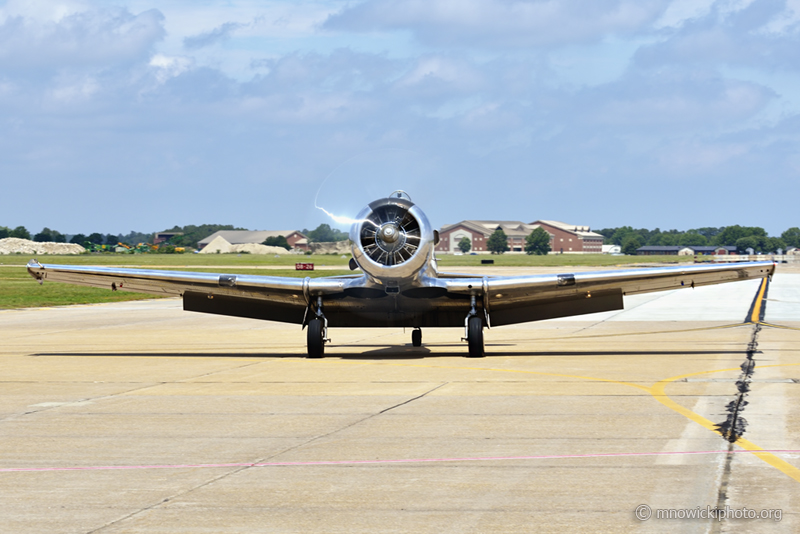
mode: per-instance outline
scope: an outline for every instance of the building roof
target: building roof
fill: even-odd
[[[552,220],[537,220],[530,224],[538,226],[542,224],[557,228],[563,231],[576,235],[580,237],[603,238],[602,235],[591,231],[591,228],[588,226],[574,225]]]
[[[482,234],[487,237],[491,235],[499,226],[508,237],[524,237],[529,235],[533,230],[539,226],[538,224],[534,225],[527,224],[520,221],[481,220],[466,220],[458,223],[443,226],[440,232],[443,233],[451,230],[458,226],[463,226],[471,230]]]
[[[304,237],[303,234],[296,230],[270,231],[248,231],[226,230],[221,230],[199,241],[198,244],[201,248],[207,245],[217,237],[221,237],[232,245],[254,243],[261,244],[268,238],[282,236],[287,237],[293,233],[298,233]]]
[[[720,249],[724,249],[730,252],[735,252],[738,248],[735,246],[688,246],[696,252],[712,252]]]
[[[684,246],[644,246],[637,249],[637,251],[649,251],[647,252],[663,251],[676,252],[681,250],[690,249],[696,252],[712,252],[720,249],[724,249],[730,252],[738,249],[734,246],[693,246],[688,245]]]

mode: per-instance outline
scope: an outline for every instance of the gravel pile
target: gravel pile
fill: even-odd
[[[46,242],[36,242],[24,239],[16,238],[5,238],[0,240],[0,254],[35,254],[39,255],[44,254],[80,254],[85,252],[85,248],[77,244]]]
[[[333,242],[326,242],[310,243],[309,246],[310,250],[315,254],[346,254],[350,252],[350,246],[351,242],[348,240],[343,241]]]
[[[205,254],[228,253],[244,253],[269,255],[282,254],[289,254],[291,252],[282,247],[268,246],[261,244],[241,244],[233,245],[219,235],[198,253]]]

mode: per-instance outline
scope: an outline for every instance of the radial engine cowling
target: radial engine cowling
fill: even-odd
[[[384,281],[406,279],[410,279],[425,266],[431,256],[434,237],[433,230],[424,213],[403,192],[396,192],[389,197],[372,202],[360,212],[355,223],[351,229],[350,236],[352,243],[353,258],[363,271],[374,278]]]

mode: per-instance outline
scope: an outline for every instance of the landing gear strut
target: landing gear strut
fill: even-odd
[[[322,298],[318,297],[315,313],[316,317],[308,322],[307,339],[307,350],[308,358],[320,358],[324,357],[324,347],[326,342],[330,341],[327,337],[327,321],[322,312]]]
[[[416,347],[420,347],[422,344],[422,333],[420,328],[416,326],[412,332],[412,346]]]
[[[477,315],[476,302],[476,298],[473,294],[471,298],[471,309],[465,321],[465,325],[466,335],[465,339],[468,343],[468,347],[469,351],[468,356],[472,358],[485,357],[483,335],[483,323],[481,318]]]

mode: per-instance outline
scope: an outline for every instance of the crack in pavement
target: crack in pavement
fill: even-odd
[[[725,457],[717,493],[716,510],[724,509],[728,501],[728,488],[730,481],[735,444],[744,434],[747,428],[747,420],[741,415],[748,404],[746,398],[750,391],[755,368],[754,356],[758,351],[758,335],[762,328],[761,321],[764,321],[769,281],[766,277],[758,289],[744,322],[753,324],[753,330],[747,348],[745,361],[740,365],[742,371],[736,383],[737,392],[734,399],[726,405],[727,417],[724,421],[715,425],[716,430],[727,442],[728,451]],[[717,521],[713,523],[711,531],[716,533],[722,531],[722,523]]]
[[[152,504],[139,509],[86,532],[86,534],[93,534],[120,523],[159,506],[228,477],[254,467],[253,465],[247,465],[232,470],[211,478],[199,484],[164,498]],[[295,445],[249,463],[254,464],[265,463],[288,452],[298,449],[347,429],[399,407],[424,397],[436,390],[450,383],[444,382],[419,395],[369,415],[342,427],[312,438],[300,444]]]

